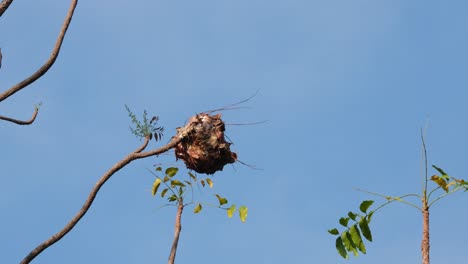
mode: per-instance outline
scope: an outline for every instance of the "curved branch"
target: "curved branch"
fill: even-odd
[[[51,67],[54,63],[59,54],[60,50],[63,40],[68,28],[73,16],[74,11],[76,7],[78,0],[72,0],[71,4],[66,17],[63,24],[55,45],[49,58],[43,66],[39,68],[36,72],[29,77],[20,82],[1,94],[0,95],[0,102],[6,99],[15,93],[26,87],[34,82],[44,75]],[[8,0],[5,1],[8,2]]]
[[[8,8],[13,1],[14,0],[3,0],[0,4],[0,18],[3,14]]]
[[[34,112],[31,118],[32,119],[30,119],[26,121],[15,119],[8,117],[4,116],[0,116],[0,120],[2,120],[14,123],[20,125],[28,125],[32,124],[35,120],[38,114],[39,109],[40,108],[36,107]]]
[[[57,242],[73,229],[80,220],[87,212],[91,206],[97,194],[106,181],[110,179],[111,176],[130,163],[135,160],[151,156],[158,155],[167,151],[174,147],[176,145],[188,134],[183,130],[177,136],[173,137],[167,145],[151,151],[146,152],[142,152],[147,146],[149,141],[149,137],[145,137],[145,142],[140,147],[110,168],[98,181],[92,189],[83,206],[73,218],[66,224],[64,228],[55,234],[31,251],[21,262],[21,264],[25,264],[29,263],[43,251]]]

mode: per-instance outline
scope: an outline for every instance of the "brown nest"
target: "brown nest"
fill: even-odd
[[[198,173],[213,174],[217,171],[221,171],[226,164],[234,163],[237,159],[237,154],[230,150],[231,143],[227,142],[224,135],[225,125],[221,118],[221,114],[211,115],[205,113],[201,113],[191,117],[188,123],[185,127],[176,129],[179,134],[182,130],[187,131],[186,135],[179,144],[175,145],[175,151],[176,159],[183,160],[187,168],[195,171]]]

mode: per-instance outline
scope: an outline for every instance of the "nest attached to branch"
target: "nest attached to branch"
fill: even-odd
[[[211,115],[206,113],[202,113],[191,117],[187,125],[182,128],[177,128],[178,135],[181,131],[186,131],[186,135],[179,144],[175,145],[175,151],[176,159],[183,160],[187,168],[195,171],[198,173],[213,174],[217,171],[221,171],[226,164],[234,163],[237,159],[237,154],[230,150],[231,143],[226,141],[224,136],[225,124],[221,118],[221,114]]]

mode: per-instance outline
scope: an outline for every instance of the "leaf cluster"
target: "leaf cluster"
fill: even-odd
[[[336,228],[328,230],[331,235],[335,235],[337,236],[335,244],[337,250],[339,254],[344,258],[348,259],[348,252],[353,252],[354,256],[358,256],[358,250],[366,255],[366,248],[362,236],[369,241],[372,242],[372,234],[369,226],[372,216],[375,211],[368,211],[369,207],[375,202],[371,200],[365,200],[360,205],[360,213],[348,212],[347,216],[339,218],[339,224],[347,229],[341,232]],[[352,221],[350,224],[350,220]]]
[[[448,175],[444,170],[434,165],[432,165],[433,168],[437,170],[440,174],[441,175],[435,175],[431,176],[431,180],[434,182],[442,189],[447,193],[450,191],[453,191],[459,189],[464,189],[464,191],[468,191],[468,182],[462,179],[457,179]]]
[[[181,205],[185,206],[193,204],[195,205],[193,212],[197,214],[201,212],[203,208],[202,202],[194,202],[194,186],[197,186],[199,191],[207,186],[212,190],[214,187],[213,179],[208,177],[202,178],[188,171],[188,178],[184,180],[175,178],[179,170],[177,167],[171,167],[164,170],[160,167],[155,168],[156,173],[163,174],[163,175],[154,174],[156,178],[153,183],[151,192],[153,196],[159,195],[161,198],[166,199],[168,203],[167,205]],[[220,209],[226,210],[228,218],[231,218],[237,210],[238,213],[242,222],[245,222],[248,214],[248,208],[245,206],[241,206],[237,208],[235,204],[228,205],[228,199],[218,194],[214,194],[218,201],[218,205],[214,206]],[[185,196],[189,190],[191,194],[191,202],[184,204]],[[162,190],[158,192],[161,188]]]
[[[127,111],[132,123],[135,127],[129,126],[130,130],[136,137],[140,138],[150,137],[151,140],[153,138],[157,141],[161,140],[165,128],[161,126],[157,126],[157,121],[158,123],[159,117],[154,115],[149,121],[148,119],[148,115],[146,110],[144,110],[143,115],[143,120],[141,121],[137,118],[135,114],[131,111],[127,105],[124,105]]]

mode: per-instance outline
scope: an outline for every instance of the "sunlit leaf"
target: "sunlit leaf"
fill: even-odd
[[[169,167],[171,168],[167,168],[165,172],[166,175],[170,177],[172,177],[177,174],[178,170],[178,168],[174,167]]]
[[[375,202],[371,200],[367,200],[363,201],[360,205],[360,208],[361,212],[366,213],[367,209]]]
[[[446,192],[448,192],[447,182],[443,179],[436,175],[432,175],[434,176],[431,176],[431,180],[433,181],[439,186]]]
[[[237,206],[233,204],[228,210],[227,208],[227,213],[229,218],[233,218],[232,217],[235,211],[236,207]]]
[[[161,183],[161,179],[159,178],[157,178],[154,182],[152,188],[152,196],[154,196],[156,194],[159,187]]]
[[[218,199],[220,207],[221,206],[228,203],[227,199],[220,196],[221,195],[215,194],[215,195]]]
[[[162,171],[162,168],[160,167],[155,168],[156,171]]]
[[[187,186],[178,180],[173,180],[170,182],[172,188],[173,187],[178,186],[183,187]]]
[[[238,210],[239,212],[240,218],[242,222],[245,222],[248,215],[248,208],[245,206],[240,206]]]
[[[333,229],[328,230],[329,233],[333,235],[338,235],[339,233],[339,232],[337,228],[333,228]]]
[[[348,255],[342,240],[341,236],[336,239],[336,248],[338,252],[343,258],[348,259]]]
[[[210,187],[211,188],[213,188],[213,183],[211,179],[207,178],[206,181]]]
[[[371,231],[368,224],[369,224],[366,218],[362,218],[359,222],[359,226],[361,230],[363,235],[368,241],[372,242],[372,236]]]
[[[344,247],[345,247],[348,252],[353,251],[354,247],[354,245],[351,239],[350,240],[350,236],[347,230],[341,234],[341,238],[343,242]]]
[[[357,223],[350,228],[349,233],[354,244],[357,248],[360,251],[365,254],[366,253],[366,249],[364,244],[362,240],[360,232],[357,226]]]
[[[348,221],[349,223],[350,218],[341,217],[339,220],[339,222],[342,226],[347,227],[348,225]]]
[[[163,182],[166,182],[170,180],[170,177],[166,175],[163,180]]]
[[[202,206],[199,202],[194,209],[194,213],[198,213],[202,210]]]
[[[356,221],[357,214],[355,214],[352,212],[348,212],[348,214],[349,218],[353,220],[354,221]]]
[[[161,197],[164,197],[168,190],[167,188],[165,189],[161,192]]]
[[[367,216],[367,223],[369,224],[371,221],[371,219],[375,211],[370,211]]]

